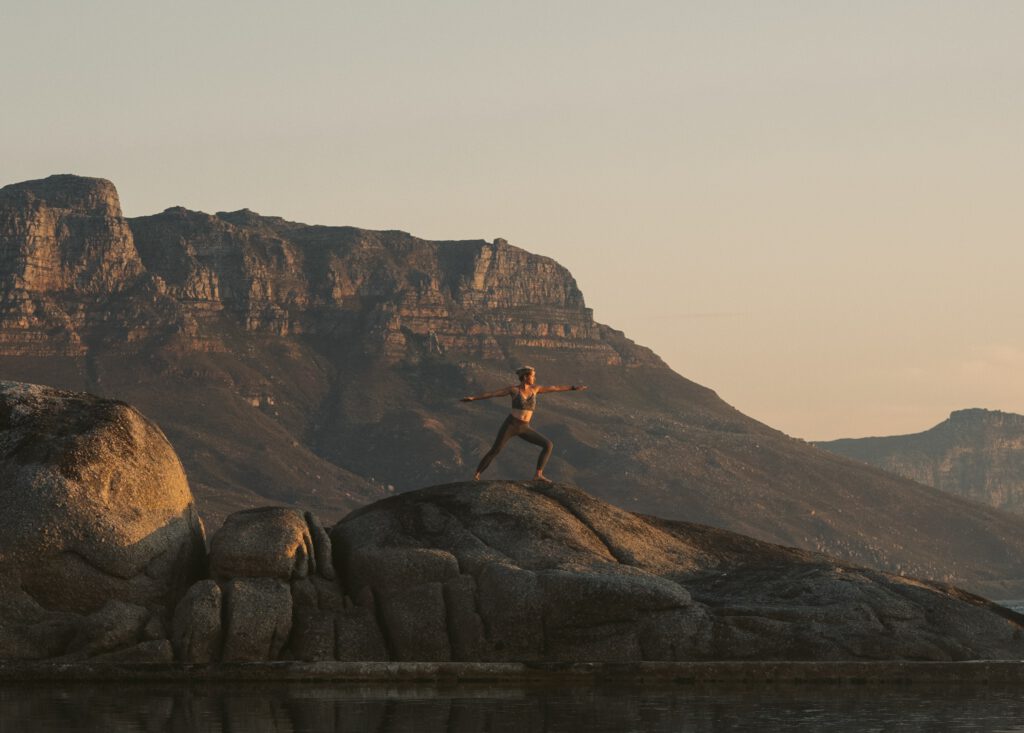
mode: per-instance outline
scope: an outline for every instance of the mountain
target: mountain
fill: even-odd
[[[699,522],[893,571],[955,583],[1002,598],[1024,592],[1024,519],[966,501],[790,438],[736,411],[710,390],[674,373],[653,352],[597,321],[570,273],[556,262],[501,241],[424,241],[402,232],[299,224],[245,210],[212,215],[176,207],[153,216],[124,219],[113,184],[100,179],[57,176],[0,188],[0,377],[90,392],[131,402],[159,424],[180,454],[204,517],[213,530],[229,511],[270,503],[307,507],[328,522],[391,493],[468,478],[508,410],[504,400],[460,404],[461,396],[512,383],[514,367],[533,363],[543,384],[587,383],[589,392],[542,395],[534,425],[556,443],[548,473],[631,511]],[[494,462],[486,478],[528,477],[537,449],[515,440]]]
[[[864,462],[949,493],[1019,514],[1024,514],[1024,415],[984,409],[967,409],[952,412],[947,420],[924,432],[909,435],[838,440],[815,443],[824,449]]]

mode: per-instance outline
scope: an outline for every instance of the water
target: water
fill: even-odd
[[[1024,695],[1013,686],[904,685],[852,685],[848,684],[728,686],[688,685],[665,689],[460,687],[330,685],[319,683],[263,685],[250,684],[102,685],[60,684],[0,684],[0,733],[330,733],[370,731],[374,733],[532,733],[583,732],[718,733],[727,731],[886,732],[894,731],[950,733],[969,731],[1024,733]],[[1024,600],[1000,602],[1024,613]]]
[[[240,686],[60,685],[7,685],[0,687],[0,732],[114,733],[157,732],[247,733],[372,731],[376,733],[448,733],[613,732],[812,731],[818,733],[837,731],[905,731],[924,732],[995,731],[1024,733],[1024,699],[1016,688],[1002,687],[828,685],[802,686],[713,687],[687,686],[663,690],[458,688],[448,690],[430,687],[387,688],[313,684],[261,686]]]
[[[1019,600],[1006,600],[997,601],[995,602],[1006,607],[1018,613],[1024,614],[1024,599]]]

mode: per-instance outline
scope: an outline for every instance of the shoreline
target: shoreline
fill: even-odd
[[[832,684],[1024,684],[1024,660],[951,662],[874,661],[866,662],[764,661],[752,662],[520,663],[436,662],[277,662],[200,665],[156,663],[71,663],[0,661],[0,684],[69,682],[80,683],[352,683],[368,685],[509,686],[595,686],[662,687],[709,684],[786,684],[809,685]]]

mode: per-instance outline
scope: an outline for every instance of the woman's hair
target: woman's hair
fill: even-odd
[[[534,367],[530,366],[523,366],[515,371],[518,378],[521,380],[528,374],[536,371]]]

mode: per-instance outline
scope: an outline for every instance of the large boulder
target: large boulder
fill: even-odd
[[[210,572],[213,577],[223,580],[239,577],[270,577],[287,581],[296,578],[304,578],[317,569],[317,554],[313,538],[314,534],[322,540],[329,541],[319,524],[312,520],[318,531],[311,530],[310,522],[302,512],[284,507],[262,507],[236,512],[228,516],[223,525],[212,537],[210,552]]]
[[[121,613],[128,606],[158,617],[168,616],[185,589],[204,572],[205,536],[183,469],[172,447],[158,427],[125,403],[23,383],[0,382],[0,600],[0,657],[54,656],[73,641],[77,651],[110,647],[109,643],[91,641],[79,620],[106,607],[107,611],[90,621],[129,618],[134,629],[125,631],[125,638],[136,638],[137,625],[146,621],[141,612]],[[40,640],[39,624],[48,624],[52,633]],[[110,629],[103,638],[116,640],[118,631]]]
[[[391,657],[400,660],[640,661],[721,659],[836,660],[1020,658],[1024,651],[1024,617],[958,589],[857,567],[817,554],[777,546],[706,526],[639,516],[606,504],[573,487],[541,483],[477,482],[438,486],[389,498],[353,512],[332,529],[335,567],[347,592],[363,607],[373,608]]]

